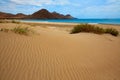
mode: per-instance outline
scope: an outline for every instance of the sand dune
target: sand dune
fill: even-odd
[[[0,80],[120,80],[120,36],[116,37],[107,34],[103,35],[99,35],[90,33],[70,34],[65,30],[61,30],[60,28],[56,27],[48,27],[44,28],[39,26],[38,26],[31,28],[36,31],[40,35],[35,35],[27,36],[11,33],[0,32]],[[1,27],[5,25],[3,23]],[[10,24],[14,26],[16,25],[12,24]]]

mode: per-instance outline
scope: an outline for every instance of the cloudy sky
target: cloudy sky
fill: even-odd
[[[0,11],[4,12],[13,13],[15,14],[18,13],[32,14],[34,12],[39,10],[43,8],[47,9],[51,12],[55,11],[63,14],[70,14],[75,17],[80,18],[120,18],[120,0],[0,0]]]

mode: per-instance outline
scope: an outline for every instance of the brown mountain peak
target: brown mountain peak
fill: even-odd
[[[3,19],[8,18],[10,18],[15,19],[13,18],[17,19],[15,18],[20,19],[72,19],[73,17],[72,16],[68,14],[69,15],[65,15],[55,12],[50,12],[46,9],[42,9],[30,15],[26,15],[21,13],[19,13],[15,15],[13,14],[0,12],[0,18],[5,18]]]

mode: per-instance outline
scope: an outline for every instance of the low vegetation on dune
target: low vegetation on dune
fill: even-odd
[[[5,20],[0,20],[0,23],[9,23],[11,21]]]
[[[70,33],[73,34],[83,32],[88,32],[92,33],[101,34],[107,33],[113,35],[114,36],[118,36],[119,34],[119,33],[116,29],[110,28],[108,28],[104,29],[94,25],[86,24],[80,24],[78,25],[77,25],[72,29]]]
[[[21,27],[16,27],[11,30],[12,31],[16,33],[21,34],[28,35],[28,33],[30,30],[29,31],[28,27],[23,28]]]
[[[21,22],[17,20],[12,20],[11,23],[14,23],[19,24]]]
[[[1,30],[0,31],[5,32],[12,32],[23,35],[28,35],[29,32],[31,32],[31,29],[30,31],[28,27],[16,27],[12,29],[1,28]]]
[[[107,28],[105,31],[105,33],[112,34],[110,35],[118,36],[119,34],[119,32],[115,29],[111,28]]]
[[[0,20],[0,23],[14,23],[19,24],[21,22],[17,20],[8,20],[4,19],[6,20]]]
[[[0,31],[7,32],[9,32],[9,29],[3,28],[2,27]]]

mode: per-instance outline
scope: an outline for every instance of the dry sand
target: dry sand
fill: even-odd
[[[39,34],[37,34],[26,36],[17,34],[9,32],[8,33],[2,32],[0,32],[0,80],[120,80],[120,36],[116,37],[112,36],[108,34],[101,35],[89,33],[69,34],[69,32],[68,31],[72,28],[65,25],[62,27],[52,24],[54,25],[43,25],[39,24],[32,26],[25,24],[4,23],[0,23],[0,28],[4,27],[7,28],[11,28],[19,26],[28,26]],[[110,25],[108,26],[110,27],[114,27],[119,30],[120,30],[120,26]],[[99,25],[102,26],[106,27],[109,25]]]

